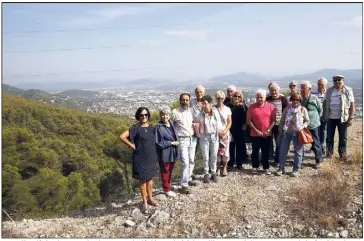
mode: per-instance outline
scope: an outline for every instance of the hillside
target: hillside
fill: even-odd
[[[12,222],[8,221],[3,223],[3,237],[34,238],[240,238],[362,238],[363,218],[362,157],[362,122],[354,122],[348,133],[348,150],[349,158],[344,161],[335,157],[325,161],[322,168],[318,170],[313,168],[315,160],[312,153],[306,153],[300,176],[296,178],[285,175],[279,177],[264,175],[262,170],[257,174],[251,174],[251,166],[247,164],[243,165],[243,170],[230,172],[228,176],[219,178],[219,182],[207,184],[201,182],[202,178],[201,161],[200,156],[196,160],[196,167],[198,182],[198,186],[192,188],[192,195],[185,195],[179,194],[174,198],[168,198],[162,193],[160,182],[156,184],[154,194],[160,205],[156,207],[152,207],[149,214],[142,214],[140,210],[141,201],[139,194],[129,197],[129,200],[122,201],[116,199],[109,203],[85,210],[66,217],[42,220],[24,219],[20,221]],[[179,172],[175,169],[173,173],[173,189],[179,189]],[[292,170],[292,153],[288,154],[287,172]],[[176,169],[180,166],[178,161]]]
[[[102,200],[117,196],[124,195],[131,192],[130,179],[130,151],[120,145],[119,134],[131,125],[130,119],[105,114],[101,115],[84,113],[79,111],[67,109],[11,95],[2,94],[2,207],[12,218],[23,217],[42,217],[66,214],[71,211],[96,205]]]

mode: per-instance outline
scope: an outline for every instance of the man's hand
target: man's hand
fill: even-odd
[[[134,151],[136,148],[135,144],[132,143],[130,146]]]
[[[254,132],[256,132],[259,137],[265,136],[264,135],[261,131],[257,130]]]
[[[263,136],[266,136],[264,137],[269,136],[270,132],[270,131],[267,130],[263,132]]]
[[[346,123],[347,127],[348,127],[352,126],[352,120],[350,117]]]

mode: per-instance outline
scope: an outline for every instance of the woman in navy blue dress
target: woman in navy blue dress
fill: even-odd
[[[157,158],[155,145],[155,141],[154,128],[150,125],[148,121],[150,117],[150,113],[148,109],[144,107],[140,107],[136,112],[135,117],[139,122],[135,124],[128,130],[127,130],[120,135],[121,140],[128,146],[133,149],[133,161],[132,174],[133,178],[139,180],[139,187],[143,202],[144,211],[147,211],[148,205],[156,206],[157,202],[152,198],[152,194],[153,178],[157,172]]]

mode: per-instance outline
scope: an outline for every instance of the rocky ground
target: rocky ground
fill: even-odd
[[[193,238],[284,238],[293,237],[362,238],[363,220],[362,207],[362,161],[356,169],[351,165],[341,165],[345,178],[350,181],[353,188],[349,203],[342,210],[338,210],[335,218],[339,216],[339,224],[332,227],[323,227],[317,224],[309,224],[291,213],[289,203],[296,198],[291,192],[292,188],[308,183],[323,170],[313,169],[314,164],[313,153],[305,154],[306,158],[302,166],[301,175],[296,178],[285,175],[281,176],[265,175],[262,170],[257,174],[252,174],[250,165],[245,165],[243,170],[230,172],[228,176],[219,178],[219,182],[206,184],[198,180],[198,186],[192,188],[193,194],[187,195],[178,194],[176,198],[167,198],[158,188],[155,192],[155,198],[159,203],[159,207],[152,207],[149,214],[143,214],[140,210],[140,198],[138,194],[123,203],[110,203],[84,212],[74,216],[42,220],[7,221],[2,223],[2,237],[55,238],[65,237],[72,238],[108,238],[141,237],[168,238],[176,237]],[[350,153],[358,149],[362,151],[362,123],[357,122],[350,130],[349,135]],[[292,153],[290,153],[287,171],[290,172],[292,167]],[[324,165],[330,165],[329,159]],[[202,174],[197,177],[202,180]]]

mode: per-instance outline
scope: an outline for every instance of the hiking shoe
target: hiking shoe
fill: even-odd
[[[209,183],[210,182],[209,175],[210,174],[205,174],[203,180],[204,183]]]
[[[193,181],[189,181],[188,184],[190,186],[197,186],[197,182]]]
[[[223,170],[222,175],[223,176],[227,176],[228,174],[228,173],[226,166]]]
[[[285,170],[280,168],[275,172],[275,175],[280,176],[285,173]]]
[[[217,183],[218,182],[217,177],[217,175],[216,174],[212,174],[211,176],[211,180],[215,183]]]
[[[181,190],[182,195],[183,194],[187,194],[185,195],[191,194],[191,192],[189,188],[188,187],[184,187],[184,185]]]
[[[271,173],[269,169],[264,169],[264,173],[267,175],[271,175]]]
[[[165,195],[168,197],[176,197],[177,194],[176,193],[172,191],[167,191],[169,192],[165,192]]]
[[[217,168],[216,174],[217,176],[221,176],[221,172],[220,168]]]
[[[195,175],[193,174],[192,173],[191,178],[192,180],[196,180],[197,179]]]
[[[299,172],[298,171],[294,171],[291,173],[291,177],[298,177],[299,176]]]

